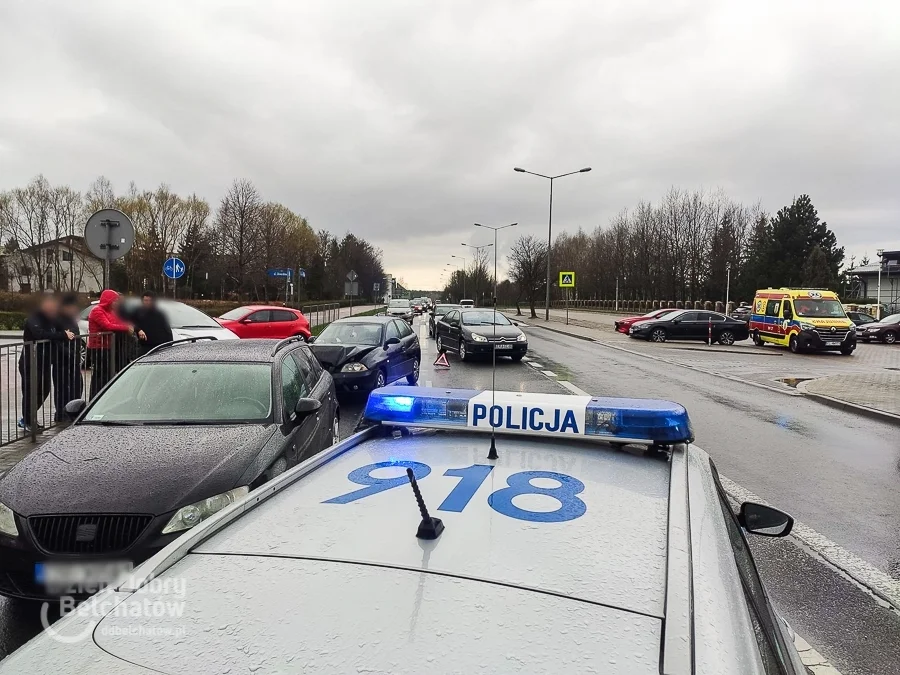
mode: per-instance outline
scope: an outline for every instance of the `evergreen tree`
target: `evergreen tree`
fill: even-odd
[[[815,261],[824,264],[823,274],[816,276],[823,281],[820,287],[837,289],[839,284],[839,270],[844,258],[844,248],[837,246],[836,237],[824,221],[820,221],[817,212],[807,194],[794,199],[792,204],[779,210],[772,222],[770,249],[767,258],[768,274],[771,286],[797,286],[805,283],[806,274],[805,268],[815,248],[819,246],[821,255],[816,254]]]
[[[826,288],[830,286],[829,271],[828,261],[825,253],[819,245],[815,245],[803,265],[802,276],[802,283],[804,287],[811,288]]]

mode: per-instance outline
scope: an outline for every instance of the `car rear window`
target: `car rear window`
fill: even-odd
[[[210,423],[260,421],[269,417],[271,409],[271,366],[263,363],[203,363],[177,362],[169,363],[151,362],[134,364],[110,385],[108,389],[91,404],[84,418],[85,423],[154,423],[177,422]]]

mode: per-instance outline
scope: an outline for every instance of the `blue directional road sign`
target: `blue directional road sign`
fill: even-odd
[[[277,277],[290,279],[292,276],[292,270],[289,268],[271,268],[267,270],[268,276],[273,277]]]
[[[171,279],[179,279],[185,274],[186,268],[185,264],[180,258],[173,257],[166,260],[163,267],[163,271],[166,276]]]

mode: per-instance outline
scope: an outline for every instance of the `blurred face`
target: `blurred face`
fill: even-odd
[[[65,304],[60,306],[60,313],[68,317],[75,317],[79,315],[80,311],[78,306],[74,304]]]
[[[46,296],[41,301],[39,306],[42,313],[48,317],[53,317],[57,314],[59,305],[57,300],[51,296]]]
[[[142,303],[144,307],[151,307],[154,303],[154,298],[151,296],[143,296],[142,299]]]

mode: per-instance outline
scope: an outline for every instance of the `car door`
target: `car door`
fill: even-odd
[[[267,337],[266,333],[268,329],[271,314],[269,310],[259,310],[252,312],[241,320],[242,332],[241,337],[250,339]]]
[[[399,344],[388,345],[386,351],[387,382],[391,382],[403,376],[403,371],[405,358],[402,347],[402,339]],[[401,336],[399,328],[399,323],[406,323],[401,320],[393,320],[386,323],[384,337],[385,343],[392,338],[399,340]]]
[[[280,339],[287,338],[294,334],[294,327],[293,322],[296,321],[296,317],[292,312],[285,310],[270,310],[270,316],[265,337]]]
[[[722,328],[722,323],[725,319],[724,315],[713,312],[706,311],[696,312],[697,318],[692,324],[692,329],[689,339],[701,339],[705,341],[709,339],[711,329],[713,343],[718,339],[718,334]]]
[[[288,467],[292,467],[300,461],[320,450],[320,420],[322,416],[322,410],[307,415],[302,419],[296,422],[294,410],[299,399],[310,396],[307,380],[308,372],[302,370],[297,360],[288,352],[282,360],[279,370],[282,406],[282,427],[285,438],[285,449],[284,454]]]
[[[321,402],[322,406],[319,412],[318,427],[318,438],[316,446],[311,449],[313,454],[331,446],[332,442],[333,429],[332,424],[336,415],[338,406],[332,378],[327,375],[319,363],[307,349],[295,349],[292,354],[299,366],[301,374],[305,374],[305,379],[310,392],[310,397],[315,398]]]
[[[687,311],[676,317],[672,320],[669,332],[671,336],[676,339],[685,339],[689,338],[692,332],[697,330],[696,324],[697,320],[697,312],[691,311]]]
[[[401,347],[404,359],[402,376],[413,374],[415,361],[420,358],[421,351],[418,338],[414,330],[408,324],[402,322],[397,322],[401,341]]]
[[[445,335],[443,340],[444,346],[458,352],[461,332],[461,312],[454,310],[446,315],[444,319],[445,329]]]

